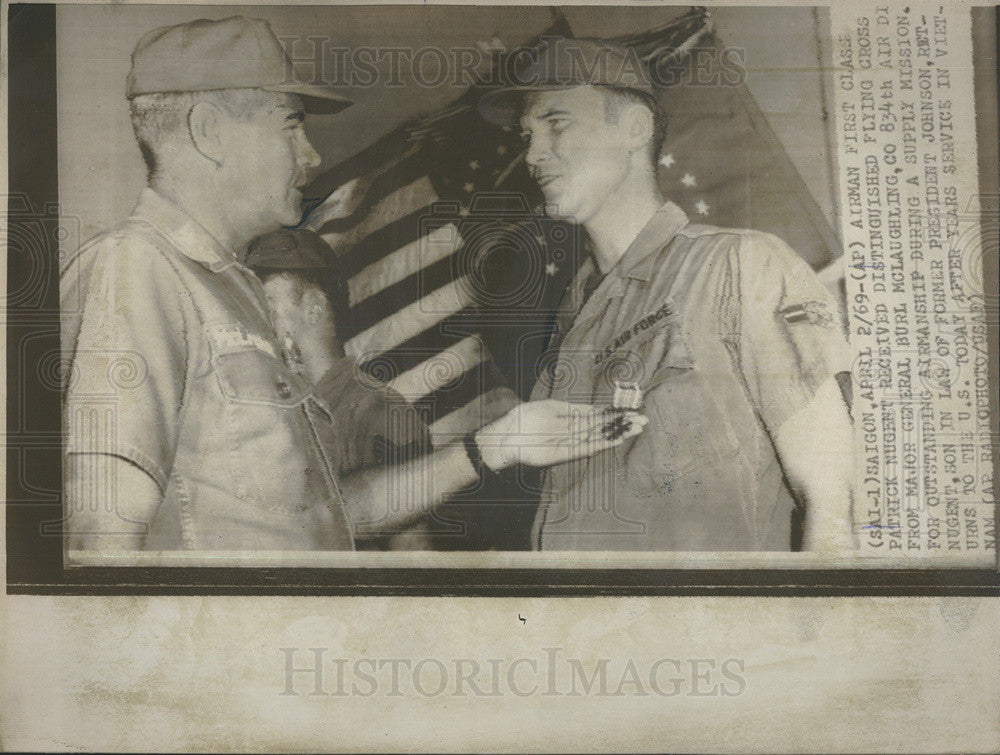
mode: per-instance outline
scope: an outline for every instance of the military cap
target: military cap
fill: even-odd
[[[138,43],[132,55],[132,66],[126,82],[126,98],[131,99],[141,94],[206,91],[239,88],[253,88],[299,95],[307,112],[334,113],[347,107],[353,102],[329,85],[308,83],[298,74],[267,21],[238,15],[219,20],[199,19],[184,24],[160,27],[146,34]]]
[[[513,80],[503,87],[489,91],[479,100],[479,113],[490,122],[506,126],[516,124],[525,92],[568,89],[588,85],[630,90],[653,96],[653,91],[648,71],[634,50],[605,40],[562,37],[547,37],[540,46],[514,55],[514,61],[528,60],[519,70],[509,75]]]

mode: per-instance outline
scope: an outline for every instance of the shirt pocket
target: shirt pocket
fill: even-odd
[[[233,492],[238,499],[279,514],[294,515],[308,510],[327,497],[323,466],[304,405],[311,392],[307,382],[285,366],[280,359],[258,348],[213,355],[212,364],[224,399],[229,462]]]
[[[592,390],[591,401],[598,405],[612,405],[616,384],[623,383],[635,383],[644,396],[665,379],[694,367],[689,353],[680,336],[681,320],[678,315],[672,314],[662,321],[613,348],[607,348],[595,355],[595,364],[591,378]]]
[[[258,349],[252,349],[243,351],[218,355],[213,359],[222,394],[230,401],[241,404],[253,404],[277,407],[295,407],[301,405],[310,392],[309,387],[301,377],[292,371],[279,359]]]
[[[740,447],[736,434],[715,399],[682,334],[675,330],[643,386],[644,400],[640,411],[650,418],[646,429],[631,444],[622,447],[626,484],[637,493],[651,495],[668,493],[674,481],[698,471],[724,467],[739,454]]]

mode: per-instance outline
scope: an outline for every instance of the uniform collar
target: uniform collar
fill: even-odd
[[[657,261],[657,254],[688,222],[687,215],[675,204],[668,200],[651,218],[628,248],[616,266],[619,276],[645,281],[649,280]]]
[[[687,214],[668,200],[650,219],[627,249],[625,253],[612,268],[594,292],[586,299],[571,326],[576,327],[602,316],[610,300],[621,297],[627,292],[626,278],[649,281],[658,260],[658,253],[688,222]],[[585,280],[596,264],[591,256],[583,265],[572,282],[570,289],[577,295],[582,295],[582,288]]]
[[[191,259],[200,263],[213,272],[218,272],[234,264],[236,260],[208,231],[183,210],[152,189],[144,188],[132,216],[140,218],[154,227],[180,252]]]

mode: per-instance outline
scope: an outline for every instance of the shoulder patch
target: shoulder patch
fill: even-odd
[[[790,324],[807,323],[824,327],[834,327],[835,320],[826,303],[814,300],[808,301],[782,308],[777,312]]]

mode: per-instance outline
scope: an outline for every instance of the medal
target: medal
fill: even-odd
[[[637,412],[641,406],[642,400],[642,394],[637,383],[624,381],[614,380],[615,387],[613,396],[612,407],[615,411],[631,412]]]
[[[294,372],[301,375],[305,374],[305,367],[300,349],[290,334],[286,333],[285,337],[282,340],[282,345],[283,359],[287,367]]]

